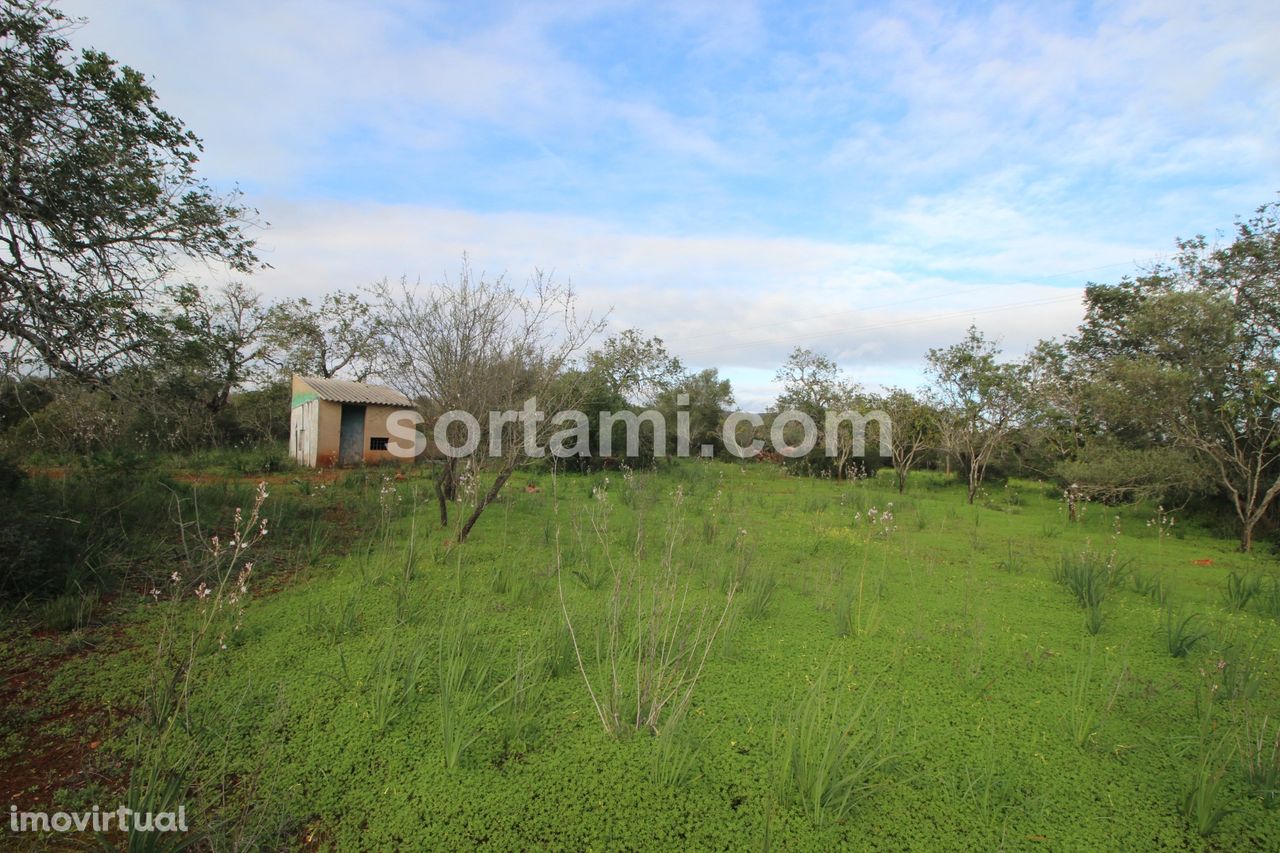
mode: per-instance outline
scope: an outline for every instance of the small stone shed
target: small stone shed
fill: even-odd
[[[290,456],[300,464],[313,467],[349,466],[404,461],[388,450],[388,444],[399,444],[388,432],[387,418],[395,412],[413,408],[411,401],[403,394],[389,387],[351,381],[294,375],[292,382]]]

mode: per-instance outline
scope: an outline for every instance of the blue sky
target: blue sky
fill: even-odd
[[[733,378],[741,405],[761,406],[773,396],[772,373],[793,345],[823,350],[866,384],[917,383],[925,349],[953,342],[972,321],[1019,354],[1038,338],[1068,332],[1080,318],[1079,293],[1086,280],[1111,281],[1170,252],[1174,237],[1222,229],[1280,191],[1280,18],[1272,2],[1050,4],[458,3],[190,3],[114,0],[65,4],[88,21],[74,40],[102,48],[151,75],[165,105],[205,140],[204,173],[221,186],[239,185],[272,226],[260,235],[265,258],[274,266],[252,282],[270,295],[303,295],[404,275],[428,280],[455,273],[465,251],[477,268],[521,280],[536,266],[571,279],[590,308],[610,312],[614,330],[634,326],[662,336],[691,366],[718,366]]]

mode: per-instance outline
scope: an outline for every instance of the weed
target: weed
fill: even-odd
[[[1223,734],[1218,738],[1205,741],[1199,749],[1194,768],[1182,799],[1181,808],[1182,814],[1203,838],[1213,833],[1220,822],[1234,811],[1224,801],[1228,769],[1235,750],[1231,734]]]
[[[1053,574],[1054,580],[1064,586],[1072,593],[1080,607],[1087,610],[1098,606],[1104,601],[1109,591],[1119,585],[1130,573],[1129,564],[1117,561],[1114,554],[1106,558],[1089,549],[1077,554],[1063,553]]]
[[[878,631],[882,620],[881,603],[881,596],[883,588],[883,577],[873,585],[867,578],[867,572],[865,566],[860,569],[857,583],[844,590],[835,602],[834,611],[835,632],[837,636],[870,637]]]
[[[445,769],[454,770],[461,766],[469,750],[479,738],[485,721],[510,700],[514,694],[508,689],[512,676],[489,687],[491,663],[468,628],[465,613],[454,616],[446,615],[440,630],[438,662],[441,726]]]
[[[768,613],[773,603],[778,581],[776,576],[772,572],[759,571],[748,574],[744,581],[740,591],[741,611],[746,617],[755,619],[764,618]]]
[[[654,783],[666,788],[673,788],[683,786],[695,780],[698,775],[698,759],[702,746],[701,741],[691,736],[687,731],[685,719],[669,720],[654,736],[650,768],[650,778]]]
[[[1175,615],[1172,610],[1166,610],[1163,633],[1169,654],[1175,658],[1184,658],[1194,649],[1196,645],[1209,636],[1207,631],[1197,630],[1194,623],[1199,618],[1198,614],[1193,613],[1184,617],[1180,614]]]
[[[709,604],[699,607],[690,600],[689,584],[680,577],[675,564],[676,544],[682,540],[683,487],[676,487],[666,528],[661,562],[655,573],[644,570],[634,550],[629,557],[614,558],[602,520],[608,517],[598,511],[590,517],[603,557],[609,563],[614,583],[597,642],[596,673],[588,672],[565,597],[562,582],[558,584],[562,611],[571,636],[578,666],[600,722],[606,731],[615,735],[640,729],[658,732],[666,719],[680,718],[688,706],[716,639],[734,604],[738,584],[731,583],[718,619],[714,618]],[[557,535],[556,551],[559,568],[559,540]]]
[[[568,628],[558,613],[550,612],[543,619],[539,628],[542,667],[548,677],[557,678],[570,673],[574,666],[574,653],[572,641]]]
[[[95,589],[84,592],[69,592],[42,603],[34,611],[35,618],[45,628],[56,631],[68,631],[79,630],[89,626],[99,602],[99,594]]]
[[[874,703],[875,686],[865,688],[852,708],[842,712],[839,696],[828,689],[825,668],[803,696],[781,714],[774,731],[775,781],[779,798],[784,802],[798,805],[817,824],[842,818],[857,802],[879,786],[881,773],[901,756],[895,747],[896,735],[883,706]]]
[[[1012,539],[1007,541],[1007,549],[1006,556],[997,563],[997,568],[1002,571],[1012,574],[1021,574],[1025,567],[1025,561],[1021,553],[1015,549],[1014,544]]]
[[[1069,694],[1066,722],[1073,743],[1082,750],[1093,741],[1113,708],[1127,673],[1127,665],[1122,661],[1104,676],[1103,685],[1109,685],[1114,677],[1115,685],[1103,702],[1096,693],[1093,678],[1096,656],[1096,645],[1091,641],[1087,654],[1076,667]]]
[[[1259,600],[1261,612],[1280,622],[1280,576],[1271,576],[1271,582],[1260,595]]]
[[[1101,602],[1091,602],[1086,606],[1084,617],[1084,623],[1086,630],[1091,636],[1095,636],[1099,634],[1103,626],[1104,618]]]
[[[1262,591],[1262,577],[1257,575],[1238,575],[1233,570],[1226,579],[1226,587],[1224,591],[1224,602],[1228,608],[1234,612],[1242,611],[1253,598]]]
[[[370,699],[370,714],[375,730],[381,733],[411,706],[420,691],[419,683],[422,676],[422,666],[425,656],[421,648],[410,646],[406,648],[397,642],[397,634],[393,631],[388,633],[382,649],[375,657],[367,682]]]
[[[512,588],[512,583],[510,566],[503,561],[499,561],[494,567],[493,571],[490,577],[490,589],[494,594],[502,596],[510,592]]]
[[[501,731],[503,756],[508,759],[525,754],[535,746],[540,735],[538,712],[546,686],[547,671],[543,661],[535,656],[518,655],[513,675],[504,681],[503,710]]]
[[[1158,574],[1152,575],[1145,575],[1136,571],[1132,575],[1132,580],[1134,591],[1150,599],[1161,607],[1166,605],[1168,597],[1168,590],[1163,576]]]
[[[353,589],[339,605],[332,607],[326,602],[311,606],[306,612],[306,621],[311,632],[324,639],[330,644],[336,644],[344,637],[355,631],[359,618],[359,601],[357,593]]]
[[[1242,773],[1252,795],[1259,797],[1266,808],[1270,809],[1280,806],[1280,723],[1269,727],[1270,718],[1266,716],[1256,722],[1246,715],[1241,748],[1240,761]]]
[[[1255,665],[1257,658],[1257,642],[1247,648],[1233,642],[1227,642],[1218,653],[1215,667],[1217,683],[1223,696],[1228,699],[1237,700],[1250,700],[1256,695],[1260,686],[1260,674]]]

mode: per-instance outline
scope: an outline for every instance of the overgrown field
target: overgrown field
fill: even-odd
[[[160,765],[176,772],[201,829],[223,844],[384,849],[492,847],[575,849],[1280,849],[1280,589],[1274,557],[1243,555],[1187,520],[1151,507],[1087,507],[1075,522],[1049,486],[1019,481],[990,488],[970,507],[962,487],[937,474],[917,474],[901,496],[888,476],[844,483],[789,476],[776,466],[698,463],[651,473],[517,477],[461,548],[439,528],[425,475],[375,481],[364,499],[378,505],[367,539],[345,557],[323,558],[295,582],[236,603],[239,626],[203,645]],[[99,749],[124,768],[135,760],[148,726],[129,711],[156,699],[156,643],[194,631],[209,601],[184,592],[176,604],[163,594],[131,611],[113,640],[58,667],[47,695],[78,706],[111,708],[112,733]],[[60,809],[108,800],[108,788],[61,792]]]

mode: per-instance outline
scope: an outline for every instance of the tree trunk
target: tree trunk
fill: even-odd
[[[448,503],[456,497],[455,461],[451,456],[444,460],[442,468],[438,473],[435,480],[435,488],[439,509],[440,522],[442,527],[448,527]]]
[[[494,483],[478,503],[460,530],[456,540],[460,544],[465,542],[472,528],[488,505],[496,499],[502,488],[514,471],[514,463],[505,467],[498,475]]]

